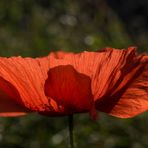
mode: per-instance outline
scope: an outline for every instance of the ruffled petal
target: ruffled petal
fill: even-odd
[[[97,69],[95,72],[93,77],[92,78],[92,91],[94,96],[94,100],[97,101],[99,100],[108,94],[116,90],[118,84],[121,79],[121,70],[123,66],[125,66],[127,60],[130,59],[132,63],[133,62],[131,59],[135,54],[135,48],[133,47],[131,47],[126,50],[124,49],[121,50],[112,48],[106,48],[103,50],[102,51],[103,55],[102,55],[101,60],[99,55],[98,57],[100,60],[98,64]]]
[[[49,62],[48,57],[40,58],[32,59],[34,58],[24,58],[18,57],[6,58],[2,58],[1,56],[0,61],[0,77],[6,81],[16,89],[19,95],[19,98],[16,94],[13,98],[14,103],[20,104],[27,108],[31,111],[35,111],[39,112],[42,111],[46,111],[51,110],[52,107],[51,106],[49,103],[49,99],[45,96],[44,91],[44,85],[45,81],[47,78],[47,72],[49,68]],[[0,104],[2,100],[3,101],[1,97],[0,99]]]
[[[109,91],[113,89],[116,84],[117,81],[120,77],[120,68],[125,64],[125,60],[130,57],[134,54],[135,48],[132,48],[132,47],[127,50],[118,50],[111,48],[106,48],[100,51],[96,52],[83,52],[75,54],[74,53],[70,53],[60,52],[52,53],[49,55],[50,63],[50,68],[53,68],[60,65],[71,65],[76,71],[85,75],[91,78],[91,85],[92,93],[94,97],[94,101],[98,100],[99,99]]]
[[[98,110],[102,111],[121,118],[127,118],[135,116],[147,110],[148,108],[148,60],[147,56],[141,55],[137,55],[134,49],[130,48],[126,51],[131,51],[130,53],[125,56],[123,64],[117,70],[115,75],[113,75],[114,79],[110,83],[106,84],[108,85],[108,89],[107,93],[103,95],[101,99],[96,101],[96,106]],[[117,73],[119,73],[118,77],[117,78]],[[114,84],[113,81],[114,81],[116,82]]]

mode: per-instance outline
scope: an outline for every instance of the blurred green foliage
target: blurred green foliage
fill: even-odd
[[[125,48],[129,46],[133,46],[133,40],[129,36],[122,22],[115,12],[111,9],[105,0],[93,0],[95,1],[88,0],[84,1],[60,0],[17,0],[13,1],[5,0],[0,0],[0,55],[3,56],[18,56],[17,55],[34,57],[47,55],[49,52],[59,50],[78,52],[85,50],[94,51],[108,46],[116,48]],[[75,115],[75,137],[77,148],[84,148],[88,147],[93,148],[144,148],[148,147],[148,141],[147,139],[148,135],[147,126],[148,122],[147,113],[141,115],[132,119],[119,119],[99,113],[100,117],[96,122],[92,121],[87,114],[83,114]],[[68,122],[67,117],[51,118],[44,117],[37,114],[32,114],[24,117],[14,118],[0,118],[0,148],[7,148],[63,148],[68,147],[68,137],[67,128]]]

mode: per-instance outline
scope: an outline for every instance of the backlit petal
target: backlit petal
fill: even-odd
[[[78,54],[71,53],[59,52],[50,54],[50,68],[52,68],[61,65],[71,65],[76,71],[85,75],[91,78],[91,85],[92,93],[94,97],[94,101],[98,100],[99,99],[109,91],[113,89],[116,84],[117,81],[120,77],[121,72],[120,71],[121,67],[126,63],[124,62],[134,54],[135,48],[131,48],[127,50],[118,50],[111,48],[105,48],[105,50],[102,50],[98,52],[88,52],[76,53]]]
[[[114,116],[120,117],[122,118],[126,118],[135,116],[147,110],[148,108],[148,60],[147,56],[141,55],[138,56],[135,52],[131,52],[125,59],[124,65],[120,67],[119,71],[116,72],[120,73],[120,74],[114,86],[111,82],[111,85],[110,89],[108,89],[108,91],[101,99],[96,101],[96,107],[101,111],[106,112]],[[127,49],[130,50],[132,49]]]
[[[24,58],[18,57],[6,58],[2,58],[1,56],[0,61],[0,77],[1,77],[6,81],[10,83],[17,91],[19,95],[19,97],[16,96],[13,100],[17,102],[16,103],[23,105],[32,111],[41,111],[50,110],[51,107],[50,107],[48,98],[45,96],[44,91],[44,85],[45,81],[47,78],[47,73],[49,66],[49,64],[48,57],[34,59],[32,58]],[[1,102],[2,101],[0,97],[0,104]]]

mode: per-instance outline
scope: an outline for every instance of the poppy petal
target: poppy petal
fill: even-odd
[[[63,65],[64,66],[65,64],[65,66],[69,65],[73,67],[75,71],[89,77],[91,79],[90,90],[91,88],[91,93],[94,97],[93,98],[93,102],[101,98],[101,95],[102,97],[104,93],[105,95],[109,89],[110,89],[108,83],[109,80],[111,76],[111,75],[115,74],[114,75],[112,78],[112,82],[114,77],[116,76],[117,78],[119,77],[119,73],[115,75],[117,70],[118,71],[120,67],[124,64],[125,60],[125,57],[129,57],[126,55],[132,54],[132,53],[134,49],[128,50],[117,50],[110,48],[105,48],[107,49],[97,52],[84,52],[76,54],[72,53],[60,52],[52,53],[49,55],[50,63],[50,69]],[[112,89],[116,81],[113,84]],[[68,85],[64,87],[69,87]],[[50,96],[48,93],[46,94],[49,96]],[[109,61],[111,60],[112,62]]]
[[[6,117],[9,116],[19,116],[24,115],[30,112],[29,111],[29,110],[20,104],[14,101],[14,97],[15,98],[19,99],[20,98],[19,94],[15,88],[10,83],[6,81],[2,78],[0,76],[0,116]],[[20,99],[19,102],[21,101]]]
[[[99,100],[96,101],[96,106],[98,110],[102,111],[121,118],[127,118],[135,116],[147,110],[148,108],[148,96],[147,98],[148,92],[148,60],[147,56],[141,55],[137,55],[134,50],[125,58],[125,63],[120,67],[119,71],[116,71],[120,74],[117,80],[116,78],[116,84],[115,82],[113,86],[111,82],[111,86],[107,93]],[[129,49],[127,50],[132,50],[130,49]]]
[[[0,60],[0,77],[1,77],[6,81],[10,83],[17,91],[19,94],[20,98],[18,97],[12,100],[22,105],[23,105],[31,111],[38,111],[36,112],[50,110],[51,107],[50,107],[48,98],[45,96],[44,91],[44,85],[45,81],[47,78],[47,73],[49,66],[49,64],[48,57],[40,58],[32,59],[34,58],[23,58],[19,57],[5,58],[1,57]],[[1,102],[3,100],[0,100],[0,104]]]
[[[117,88],[117,84],[120,82],[118,82],[121,78],[121,70],[123,66],[125,66],[127,60],[134,56],[135,54],[135,48],[133,47],[131,47],[126,50],[125,49],[121,50],[112,48],[106,48],[100,52],[104,53],[103,54],[100,60],[100,56],[98,56],[99,61],[97,69],[92,79],[92,91],[94,96],[94,100],[97,101],[98,101],[105,96],[105,95],[110,93],[116,90]],[[132,59],[131,62],[133,62]]]
[[[48,97],[50,97],[57,102],[58,106],[64,106],[65,110],[68,113],[66,114],[70,114],[78,112],[85,112],[91,110],[92,106],[93,106],[93,102],[90,85],[91,82],[89,77],[77,72],[71,65],[60,65],[50,69],[48,73],[48,79],[46,80],[45,87],[45,92]]]
[[[98,65],[99,62],[103,55],[102,53],[96,52],[89,52],[85,51],[80,53],[64,52],[60,51],[61,52],[56,52],[50,53],[49,57],[50,61],[50,68],[53,68],[60,65],[71,65],[77,72],[82,73],[90,77],[91,78],[97,69]]]
[[[77,53],[79,54],[61,52],[53,53],[49,55],[50,63],[50,68],[52,68],[61,65],[70,65],[78,72],[90,77],[91,79],[91,85],[92,93],[94,97],[94,101],[98,100],[99,99],[116,85],[116,83],[120,76],[120,68],[125,64],[125,60],[134,54],[135,48],[130,48],[127,50],[118,50],[111,48],[106,48],[98,52],[87,52]]]

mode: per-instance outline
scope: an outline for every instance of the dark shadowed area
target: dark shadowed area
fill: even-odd
[[[17,0],[13,1],[5,0],[0,0],[0,56],[16,56],[20,55],[25,57],[28,56],[35,57],[40,56],[44,56],[53,51],[61,50],[68,51],[78,52],[86,50],[91,51],[95,51],[105,47],[126,48],[129,46],[138,46],[139,52],[143,51],[147,52],[148,42],[148,0],[142,0],[138,1],[132,0],[128,1],[122,0],[87,0],[83,1],[77,0]],[[99,112],[99,118],[96,122],[91,120],[88,114],[78,114],[74,116],[75,133],[75,137],[77,148],[84,148],[88,147],[93,148],[144,148],[148,147],[148,132],[147,128],[148,122],[148,112],[131,119],[118,119]],[[46,117],[36,114],[31,114],[27,116],[16,118],[0,118],[0,148],[64,148],[68,147],[68,121],[67,117]]]

